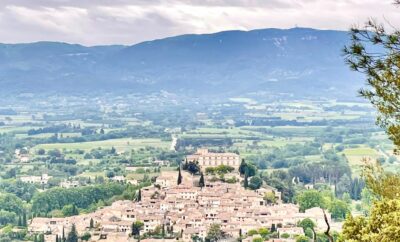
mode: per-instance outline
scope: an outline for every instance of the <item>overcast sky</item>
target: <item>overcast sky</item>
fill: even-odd
[[[273,27],[277,28],[308,27],[323,29],[335,29],[346,30],[354,23],[362,24],[370,16],[382,21],[389,20],[392,25],[400,26],[400,8],[393,5],[391,0],[185,0],[48,0],[0,0],[0,42],[7,43],[32,42],[45,40],[58,41],[88,45],[111,44],[132,44],[148,40],[189,33],[209,33],[234,29],[247,30]]]

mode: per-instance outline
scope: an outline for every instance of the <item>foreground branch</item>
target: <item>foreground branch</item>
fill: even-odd
[[[324,209],[322,209],[324,215],[324,219],[327,225],[327,230],[324,232],[325,234],[328,238],[330,242],[334,242],[334,240],[332,236],[330,234],[330,224],[329,224],[327,216]]]

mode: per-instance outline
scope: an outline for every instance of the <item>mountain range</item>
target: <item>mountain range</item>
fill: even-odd
[[[193,95],[215,95],[230,96],[256,92],[279,93],[283,95],[344,98],[356,96],[356,90],[362,86],[361,77],[350,71],[344,62],[341,50],[349,40],[348,33],[344,31],[320,30],[305,28],[294,28],[292,29],[264,29],[248,31],[226,31],[217,33],[196,35],[191,34],[144,42],[129,46],[116,45],[87,47],[82,45],[57,42],[41,42],[22,44],[0,44],[0,90],[4,92],[73,92],[106,91],[151,92],[162,90]]]

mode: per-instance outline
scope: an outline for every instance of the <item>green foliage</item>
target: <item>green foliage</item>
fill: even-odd
[[[248,188],[249,187],[248,178],[247,171],[245,174],[243,185],[244,188]]]
[[[76,204],[67,204],[69,205],[65,205],[62,209],[62,212],[63,216],[69,216],[78,215],[79,213],[79,212],[76,206],[74,205]]]
[[[265,193],[263,198],[266,203],[269,204],[275,204],[277,200],[274,192],[269,192]]]
[[[132,224],[131,229],[131,234],[134,236],[140,236],[140,230],[143,228],[144,224],[143,222],[138,220],[139,221],[136,221]]]
[[[81,240],[86,241],[87,241],[91,238],[91,234],[87,232],[85,234],[81,236]]]
[[[359,217],[353,218],[351,215],[345,222],[343,228],[343,236],[346,241],[359,241],[363,242],[370,241],[400,241],[400,217],[399,213],[400,209],[400,200],[394,199],[383,198],[382,200],[374,202],[374,204],[370,212],[370,216],[366,218],[364,217]]]
[[[400,201],[399,194],[396,194],[397,190],[400,185],[400,176],[386,172],[385,172],[378,162],[375,165],[371,164],[365,166],[363,174],[367,182],[367,187],[371,190],[364,189],[363,193],[365,197],[365,202],[374,201],[368,217],[358,217],[348,216],[343,226],[343,240],[352,242],[361,241],[359,242],[373,241],[400,241],[400,216],[398,211],[400,211]]]
[[[246,162],[245,161],[243,158],[242,161],[239,167],[239,171],[241,175],[245,175],[247,172],[247,176],[250,177],[254,176],[256,174],[257,170],[257,168],[253,165]]]
[[[0,182],[0,191],[1,191],[14,194],[23,200],[27,201],[29,202],[34,194],[35,194],[37,190],[34,184],[25,183],[19,180],[16,181],[4,181]]]
[[[351,69],[362,73],[366,76],[366,80],[368,84],[368,88],[360,90],[360,94],[365,98],[371,102],[378,111],[377,123],[386,130],[389,137],[394,143],[397,148],[400,146],[400,118],[398,114],[400,103],[400,94],[399,81],[400,77],[399,66],[400,52],[399,31],[390,32],[386,31],[383,25],[377,24],[375,21],[371,20],[366,23],[365,28],[353,28],[351,31],[351,43],[345,47],[344,52],[346,56],[346,60]]]
[[[290,238],[290,235],[288,233],[284,233],[280,235],[281,238],[286,239]]]
[[[300,211],[304,212],[307,209],[315,207],[319,207],[324,208],[325,206],[324,199],[320,192],[315,190],[307,190],[301,193],[296,197],[296,201],[297,201],[300,207]]]
[[[205,171],[206,171],[207,174],[216,174],[221,175],[229,173],[235,170],[234,169],[234,168],[230,166],[224,165],[220,165],[216,167],[207,167]]]
[[[70,230],[66,239],[66,242],[78,242],[78,233],[77,233],[75,224],[72,224],[71,230]]]
[[[198,164],[198,163],[193,162],[189,162],[186,166],[185,164],[185,168],[183,168],[193,175],[198,173],[199,171],[200,173],[200,168]]]
[[[304,235],[300,235],[296,236],[296,242],[310,242],[310,238]]]
[[[260,177],[256,176],[252,176],[250,180],[249,185],[248,185],[250,189],[254,190],[258,189],[262,186],[263,182],[263,181]]]
[[[351,189],[351,179],[348,174],[344,174],[340,179],[336,186],[336,194],[338,197],[342,197],[343,194],[350,191]]]
[[[3,210],[0,210],[0,225],[15,224],[17,216],[14,212],[7,211]]]
[[[179,165],[178,172],[177,185],[179,185],[183,182],[182,181],[181,169]]]
[[[211,224],[207,233],[206,239],[210,241],[211,242],[215,242],[225,237],[225,235],[223,231],[221,230],[221,226],[218,224]]]
[[[258,230],[258,234],[259,234],[265,239],[269,238],[268,237],[268,235],[272,234],[271,233],[269,229],[265,228],[261,228]]]
[[[94,228],[94,222],[93,218],[90,219],[89,228],[92,229]]]
[[[17,214],[22,215],[25,211],[23,201],[15,195],[13,194],[5,193],[7,194],[0,194],[0,210],[2,210],[16,213]]]
[[[203,173],[202,172],[199,180],[199,187],[204,187],[205,185],[205,181]]]
[[[312,229],[310,228],[306,228],[306,230],[304,232],[307,237],[311,239],[313,239],[314,235],[314,233]]]
[[[337,199],[335,199],[330,203],[329,207],[329,211],[331,214],[332,218],[341,220],[346,218],[346,216],[350,211],[349,205],[345,202],[341,200]]]
[[[247,233],[248,236],[252,236],[258,234],[258,231],[254,229],[253,230],[249,230]]]
[[[91,186],[81,187],[68,189],[60,188],[53,188],[48,190],[44,192],[35,194],[32,200],[32,212],[36,214],[41,214],[46,215],[51,211],[55,209],[62,209],[66,205],[74,204],[76,207],[85,209],[91,205],[103,200],[107,200],[111,198],[116,195],[119,195],[123,193],[127,185],[116,183],[106,183],[106,184]]]
[[[298,223],[298,226],[302,227],[304,232],[307,230],[305,229],[311,228],[309,229],[314,229],[315,225],[316,226],[314,222],[309,218],[306,218],[304,219]]]

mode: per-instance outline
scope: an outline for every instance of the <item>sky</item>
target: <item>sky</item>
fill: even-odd
[[[21,43],[41,41],[57,41],[87,45],[101,45],[120,44],[129,45],[149,40],[184,34],[195,34],[210,33],[228,30],[248,30],[264,28],[279,28],[310,27],[320,29],[326,29],[347,30],[354,24],[362,25],[368,18],[373,17],[379,21],[395,26],[400,26],[400,8],[393,5],[393,0],[0,0],[0,43]]]

